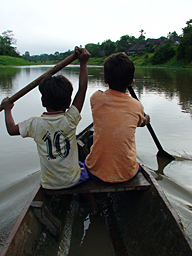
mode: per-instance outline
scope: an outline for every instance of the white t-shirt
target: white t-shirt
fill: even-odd
[[[20,133],[23,138],[28,137],[32,137],[36,143],[38,152],[40,158],[41,174],[41,184],[43,188],[50,189],[58,189],[67,188],[72,186],[76,184],[79,180],[81,171],[78,162],[78,150],[76,140],[76,129],[77,125],[81,119],[80,113],[75,106],[71,106],[65,113],[61,112],[49,113],[43,113],[41,117],[32,117],[25,121],[19,123],[19,129]]]

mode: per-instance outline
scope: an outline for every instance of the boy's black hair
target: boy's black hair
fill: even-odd
[[[42,94],[42,98],[46,106],[56,111],[63,110],[68,107],[69,107],[71,101],[71,97],[73,89],[72,85],[69,80],[65,77],[61,75],[57,76],[53,76],[47,77],[39,84],[39,90]]]
[[[133,63],[127,55],[121,52],[117,53],[115,53],[106,58],[105,62],[104,63],[104,76],[106,83],[108,83],[110,89],[113,89],[119,91],[124,91],[132,82],[133,81],[135,68]]]

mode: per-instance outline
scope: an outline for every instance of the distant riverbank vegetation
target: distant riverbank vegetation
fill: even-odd
[[[111,54],[117,52],[125,52],[134,62],[136,66],[146,66],[169,67],[188,67],[192,68],[192,19],[186,22],[186,28],[184,26],[182,35],[179,35],[175,32],[169,32],[166,37],[161,37],[157,39],[145,38],[145,33],[143,29],[140,30],[140,35],[137,39],[134,36],[124,35],[118,40],[114,42],[109,39],[99,44],[89,43],[84,46],[91,54],[88,64],[91,65],[103,65],[104,59]],[[11,30],[7,30],[0,35],[0,66],[13,65],[24,65],[55,64],[68,56],[74,51],[69,49],[67,52],[61,53],[57,51],[53,54],[47,54],[33,55],[31,56],[29,51],[26,51],[22,56],[17,50],[16,46],[16,40]],[[78,60],[73,63],[77,64]]]

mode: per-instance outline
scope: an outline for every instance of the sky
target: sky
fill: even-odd
[[[80,0],[30,0],[0,0],[0,34],[7,30],[12,30],[15,38],[17,41],[15,46],[21,55],[28,51],[30,55],[49,54],[53,54],[57,51],[60,53],[72,50],[77,46],[84,46],[89,43],[101,43],[109,39],[115,42],[120,39],[121,36],[126,35],[139,37],[141,28],[144,30],[146,38],[158,38],[162,36],[166,37],[169,32],[176,31],[180,36],[182,33],[182,28],[186,27],[186,21],[192,19],[192,0],[130,0]]]

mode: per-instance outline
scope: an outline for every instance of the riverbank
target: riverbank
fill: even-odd
[[[43,64],[41,63],[29,62],[21,58],[19,58],[8,56],[0,56],[0,67],[7,66],[19,66],[32,65]]]
[[[151,60],[154,54],[152,53],[146,53],[146,54],[138,56],[130,56],[130,57],[133,61],[136,67],[153,67],[157,68],[161,67],[172,68],[188,68],[192,69],[192,63],[188,64],[190,65],[185,65],[184,63],[180,62],[174,57],[167,62],[161,65],[153,65]],[[11,66],[20,66],[39,65],[53,65],[56,63],[54,62],[29,62],[21,58],[19,58],[8,56],[0,56],[0,67]],[[101,57],[99,58],[90,58],[88,62],[88,65],[97,65],[102,66],[106,57]],[[74,64],[78,64],[78,60],[77,60],[72,63]]]

